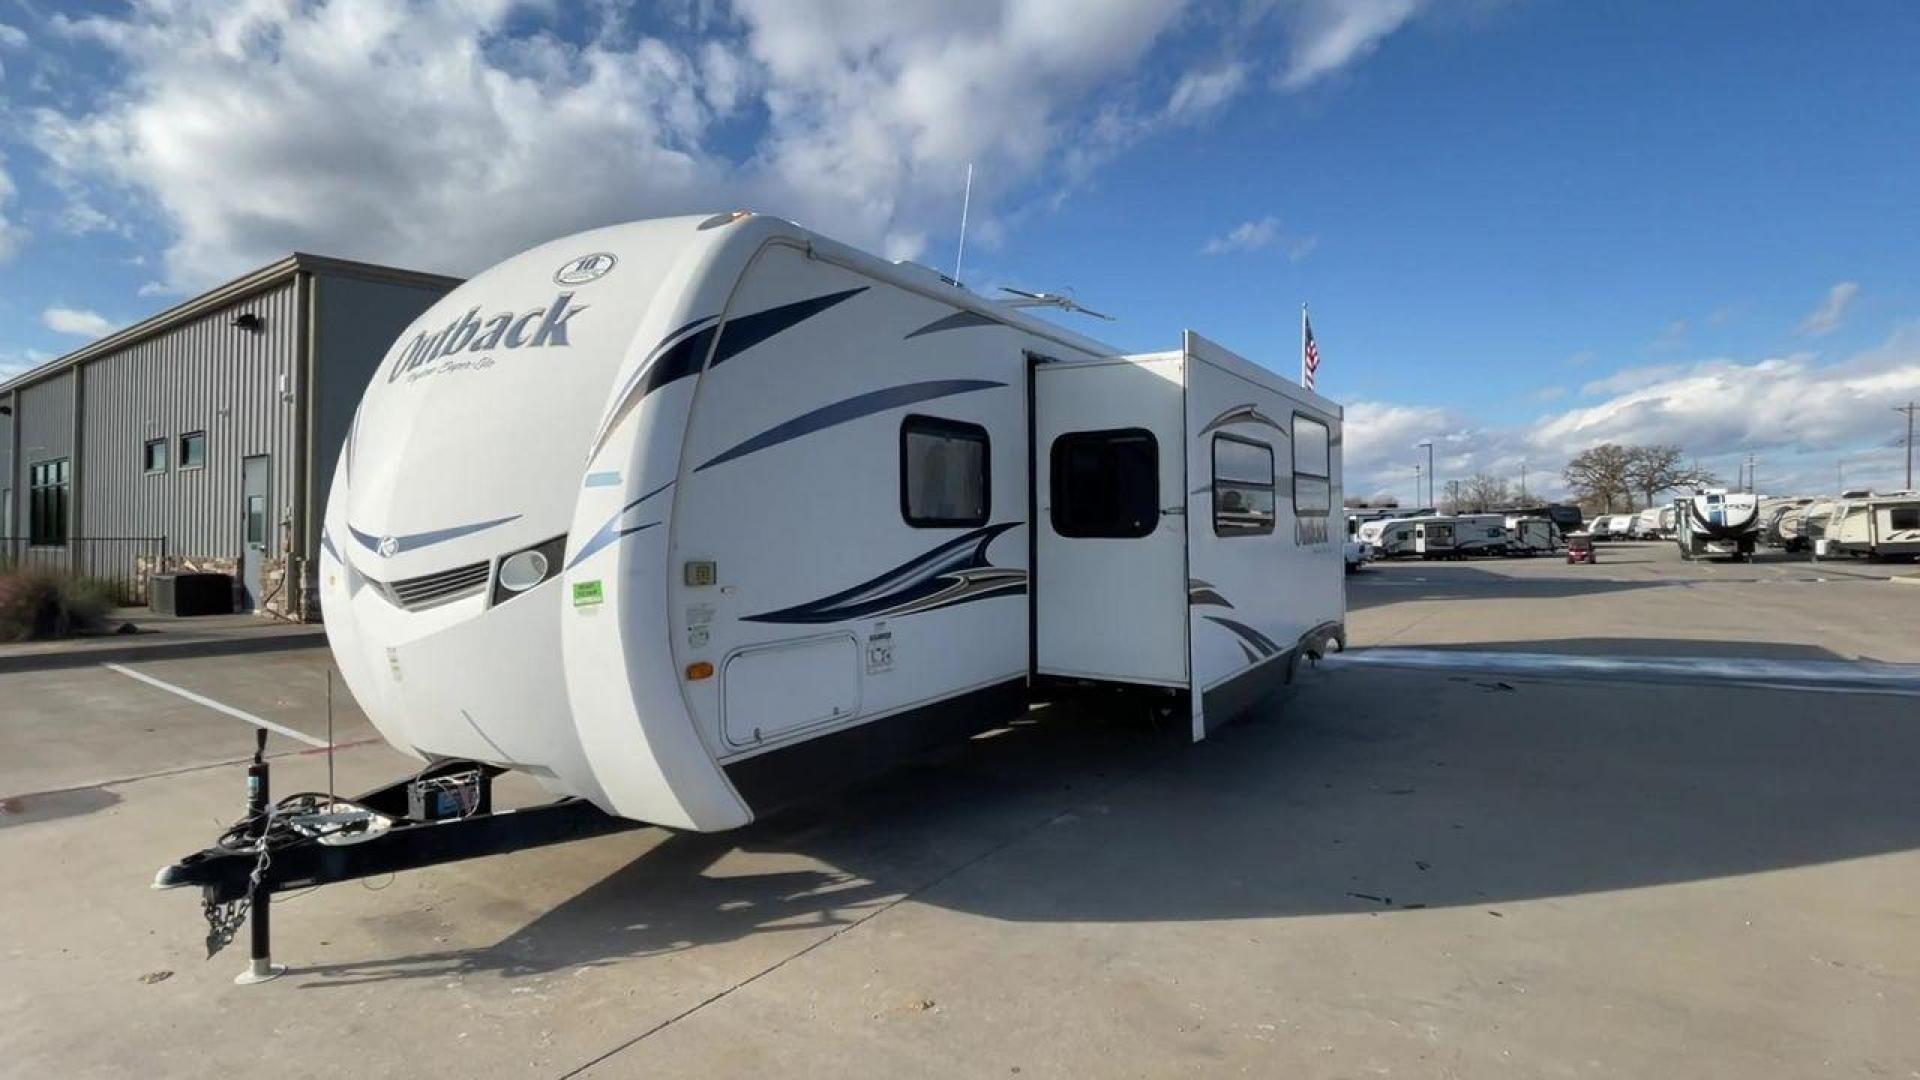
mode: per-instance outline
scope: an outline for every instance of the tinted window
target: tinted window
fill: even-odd
[[[1084,538],[1139,538],[1153,533],[1159,521],[1159,482],[1157,442],[1151,432],[1135,428],[1068,433],[1055,439],[1050,454],[1051,503],[1050,516],[1053,529],[1061,536]]]
[[[206,464],[206,434],[202,432],[194,432],[181,436],[180,441],[179,467],[183,469],[200,468]]]
[[[1920,529],[1920,507],[1896,507],[1889,510],[1889,528],[1893,530],[1905,530]]]
[[[31,464],[29,471],[29,542],[36,545],[62,546],[66,543],[69,487],[69,462],[65,459]]]
[[[168,467],[168,443],[166,439],[156,439],[145,442],[143,454],[143,469],[149,473],[165,472]]]
[[[1213,442],[1213,522],[1216,536],[1266,535],[1273,531],[1275,512],[1274,452],[1265,444],[1228,435],[1215,435]]]
[[[986,524],[990,505],[990,445],[987,430],[979,425],[925,416],[908,416],[902,421],[900,450],[902,514],[909,525],[917,527],[972,527]]]
[[[1294,508],[1296,517],[1324,516],[1331,512],[1330,468],[1330,441],[1328,425],[1307,416],[1294,414],[1292,438],[1294,462]]]

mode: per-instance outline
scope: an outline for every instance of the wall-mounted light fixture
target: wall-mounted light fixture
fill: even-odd
[[[234,315],[230,321],[230,325],[235,328],[251,332],[258,332],[262,329],[263,321],[258,315],[252,312],[242,312]]]

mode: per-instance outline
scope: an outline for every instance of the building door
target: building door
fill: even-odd
[[[1184,357],[1173,354],[1089,362],[1039,363],[1033,368],[1034,596],[1034,668],[1040,674],[1166,686],[1185,686],[1188,680],[1185,485]]]
[[[242,460],[242,508],[243,543],[241,569],[242,606],[244,610],[260,610],[264,599],[263,582],[271,532],[270,513],[270,456],[250,456]]]

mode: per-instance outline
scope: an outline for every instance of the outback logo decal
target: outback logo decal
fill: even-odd
[[[564,286],[585,284],[596,280],[613,270],[617,263],[616,257],[610,253],[599,252],[576,258],[563,265],[553,276],[555,283]]]
[[[416,378],[444,370],[491,366],[491,357],[466,358],[428,370],[420,370],[456,353],[484,354],[499,350],[515,350],[523,348],[569,347],[569,322],[589,306],[572,304],[574,293],[566,292],[557,296],[549,305],[523,312],[505,311],[483,318],[477,306],[438,332],[417,334],[396,360],[388,380],[390,384],[406,374]]]
[[[377,553],[383,558],[391,558],[398,550],[398,542],[396,538],[390,535],[381,539],[377,546]]]

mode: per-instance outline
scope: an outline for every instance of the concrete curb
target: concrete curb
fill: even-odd
[[[83,647],[40,653],[0,655],[0,674],[65,669],[111,663],[136,663],[146,661],[247,654],[324,647],[327,639],[319,626],[308,631],[212,638],[113,646]]]

